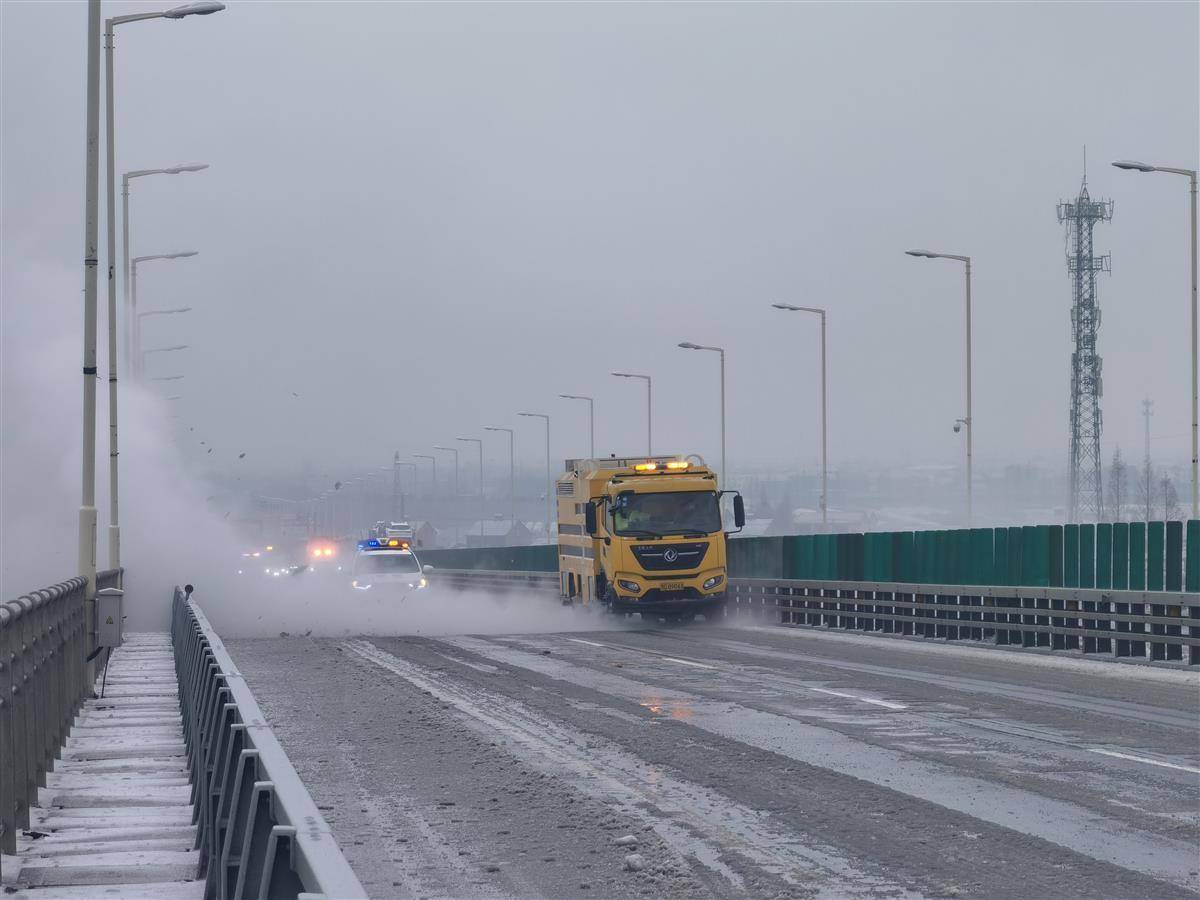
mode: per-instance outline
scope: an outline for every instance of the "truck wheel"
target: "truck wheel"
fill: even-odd
[[[601,606],[604,613],[609,614],[613,614],[615,609],[616,597],[615,591],[612,586],[606,584],[601,599]]]
[[[713,625],[721,623],[725,619],[726,611],[726,600],[720,600],[705,607],[704,612],[705,624]]]

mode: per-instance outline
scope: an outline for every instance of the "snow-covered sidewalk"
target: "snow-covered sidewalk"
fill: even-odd
[[[87,699],[31,815],[31,829],[20,835],[13,883],[9,857],[5,859],[5,887],[17,891],[10,897],[37,900],[76,898],[159,898],[163,900],[190,900],[203,897],[204,882],[197,880],[199,853],[194,849],[196,837],[172,648],[168,634],[130,634],[110,658],[104,699]]]

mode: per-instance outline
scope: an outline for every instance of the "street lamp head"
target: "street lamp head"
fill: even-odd
[[[771,307],[782,310],[795,311],[800,311],[801,308],[793,305],[782,303],[773,303]]]
[[[188,172],[194,172],[203,170],[209,168],[209,164],[187,164],[170,167],[163,170],[164,173],[173,175]]]
[[[696,350],[700,349],[699,345],[691,342],[680,342],[678,345],[679,348]]]
[[[1142,172],[1151,172],[1156,171],[1156,167],[1142,162],[1127,160],[1120,160],[1112,162],[1112,166],[1126,170],[1134,170]]]
[[[926,250],[908,250],[904,252],[909,256],[924,258],[938,258],[941,254]]]
[[[193,15],[209,15],[226,9],[225,4],[218,2],[194,2],[166,10],[162,14],[163,18],[178,19]]]
[[[172,259],[192,257],[198,255],[198,251],[184,251],[176,253],[168,254],[164,258]]]

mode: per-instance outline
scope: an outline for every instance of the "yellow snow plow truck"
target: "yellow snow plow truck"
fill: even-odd
[[[687,622],[700,612],[709,620],[723,615],[728,580],[726,542],[721,513],[721,495],[731,493],[734,525],[740,531],[745,519],[742,497],[735,491],[720,491],[716,475],[699,456],[691,455],[567,460],[566,473],[557,480],[560,591],[564,603],[601,604],[609,612]]]

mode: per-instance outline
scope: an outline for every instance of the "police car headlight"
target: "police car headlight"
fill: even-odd
[[[428,582],[425,578],[421,578],[418,583],[418,588],[423,588],[427,587]]]
[[[624,580],[618,580],[618,586],[632,593],[639,593],[641,589],[639,584],[635,582]]]
[[[720,575],[715,575],[704,581],[702,586],[704,590],[708,590],[714,588],[719,585],[724,581],[724,576]]]
[[[360,583],[355,579],[352,583],[352,587],[358,590],[369,590],[373,585]]]

